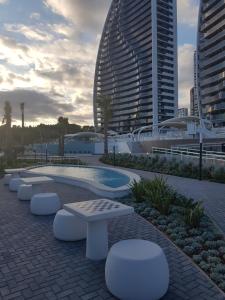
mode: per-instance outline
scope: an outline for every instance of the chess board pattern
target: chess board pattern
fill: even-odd
[[[114,203],[110,201],[106,200],[95,200],[97,201],[85,202],[78,203],[77,202],[76,207],[84,211],[89,213],[93,213],[107,211],[117,209],[121,207],[122,206],[118,203]]]

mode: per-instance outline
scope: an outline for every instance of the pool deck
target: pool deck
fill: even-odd
[[[62,242],[55,239],[52,232],[52,224],[54,216],[37,216],[31,215],[28,202],[18,201],[15,193],[10,193],[0,179],[0,299],[6,300],[13,299],[30,299],[34,300],[57,299],[86,300],[93,299],[98,300],[115,299],[106,289],[104,277],[104,262],[95,262],[88,260],[85,256],[85,241],[75,242]],[[164,250],[169,263],[170,273],[170,283],[169,290],[163,300],[181,300],[185,299],[200,300],[214,300],[225,299],[225,295],[193,264],[191,260],[171,243],[167,238],[148,222],[136,214],[134,215],[116,218],[109,222],[109,234],[110,246],[121,239],[140,238],[158,243]],[[55,184],[43,185],[42,191],[56,191],[60,196],[63,203],[68,203],[100,198],[90,192],[81,188],[53,183]]]

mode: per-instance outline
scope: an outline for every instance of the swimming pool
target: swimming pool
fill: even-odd
[[[72,166],[42,166],[44,167],[40,167],[32,169],[32,172],[35,173],[46,175],[46,174],[51,175],[69,176],[72,177],[81,178],[92,181],[100,183],[113,188],[121,187],[121,186],[129,184],[130,178],[126,175],[116,171],[109,169],[98,168],[94,167]]]
[[[58,165],[46,165],[29,169],[26,173],[34,175],[44,175],[52,177],[57,182],[59,182],[78,186],[86,188],[92,191],[98,195],[111,198],[115,198],[124,196],[130,193],[130,185],[134,180],[139,181],[140,177],[134,173],[119,169],[115,169],[106,167],[84,166],[74,166],[68,165],[64,166]]]

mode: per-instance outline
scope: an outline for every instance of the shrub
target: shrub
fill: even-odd
[[[146,201],[145,200],[145,181],[141,180],[143,181],[137,182],[135,179],[130,185],[131,191],[135,201],[138,203]]]
[[[172,204],[173,200],[171,196],[171,189],[167,184],[165,180],[161,177],[156,177],[156,178],[150,181],[146,182],[145,189],[146,200],[150,202],[154,208],[156,208],[160,213],[164,215],[168,215]]]
[[[197,203],[194,208],[189,208],[185,210],[184,217],[185,223],[190,226],[196,228],[200,226],[201,219],[204,215],[204,209],[201,204],[202,203]]]

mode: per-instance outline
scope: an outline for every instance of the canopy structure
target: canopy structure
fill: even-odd
[[[80,133],[70,134],[65,135],[66,140],[67,139],[80,140],[99,141],[102,141],[104,139],[104,135],[99,133],[91,132],[78,132]]]

